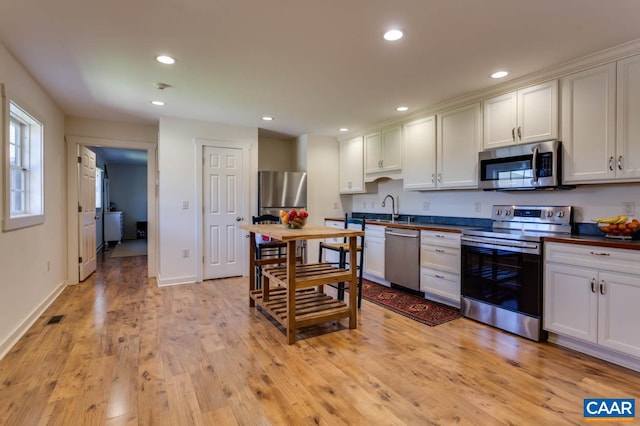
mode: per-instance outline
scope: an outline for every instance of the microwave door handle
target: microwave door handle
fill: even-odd
[[[537,163],[538,149],[537,145],[534,149],[533,147],[533,154],[532,152],[533,157],[532,161],[533,177],[533,182],[536,183],[538,182],[538,174]]]

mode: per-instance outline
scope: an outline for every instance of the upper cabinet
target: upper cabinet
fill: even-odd
[[[474,103],[438,114],[437,117],[431,116],[405,124],[404,129],[405,146],[404,151],[404,189],[409,190],[450,189],[477,188],[478,170],[477,171],[478,152],[481,148],[482,132],[482,123],[480,103]]]
[[[488,99],[483,102],[484,118],[484,126],[483,149],[489,149],[517,144],[534,142],[558,138],[558,80],[547,82]]]
[[[363,169],[363,137],[359,136],[348,140],[340,141],[339,148],[339,171],[340,193],[344,194],[355,193],[361,193],[365,191]]]
[[[405,163],[403,184],[405,190],[417,190],[432,189],[436,188],[436,116],[431,116],[410,122],[404,125],[404,165]]]
[[[369,134],[364,137],[365,167],[365,181],[372,181],[381,177],[393,177],[400,178],[402,167],[402,126],[395,126],[375,133]]]
[[[640,177],[640,146],[637,142],[640,138],[640,125],[635,117],[640,116],[640,55],[627,59],[586,70],[567,76],[561,80],[562,104],[562,139],[565,152],[564,163],[564,183],[599,183],[615,181],[637,181]]]

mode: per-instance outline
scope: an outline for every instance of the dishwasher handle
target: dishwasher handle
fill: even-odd
[[[414,235],[397,233],[389,231],[388,230],[385,234],[385,235],[389,235],[401,237],[410,238],[417,238],[420,236],[418,235]]]

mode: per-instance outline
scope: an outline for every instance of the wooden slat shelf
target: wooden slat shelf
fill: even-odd
[[[312,288],[308,288],[296,291],[295,316],[296,328],[306,327],[324,322],[342,319],[350,317],[350,308],[343,302],[335,299]],[[263,290],[255,290],[251,292],[251,296],[255,301],[257,306],[262,308],[281,324],[286,327],[288,323],[287,320],[287,290],[283,286],[270,289],[268,302],[263,300]]]
[[[315,264],[296,265],[296,290],[298,289],[347,281],[351,281],[351,272],[344,269],[338,268],[326,263],[315,263]],[[280,286],[287,287],[287,266],[278,266],[276,267],[270,267],[263,269],[263,273],[271,282]]]

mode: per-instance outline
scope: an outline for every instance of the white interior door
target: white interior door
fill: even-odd
[[[96,160],[95,153],[84,146],[79,145],[79,155],[80,163],[78,164],[79,182],[78,190],[79,214],[79,280],[83,282],[90,274],[96,270],[96,221],[95,190]]]
[[[205,146],[203,154],[203,186],[204,254],[204,262],[203,279],[210,279],[243,275],[242,253],[243,233],[239,227],[244,219],[243,204],[243,153],[241,149],[213,147]]]

